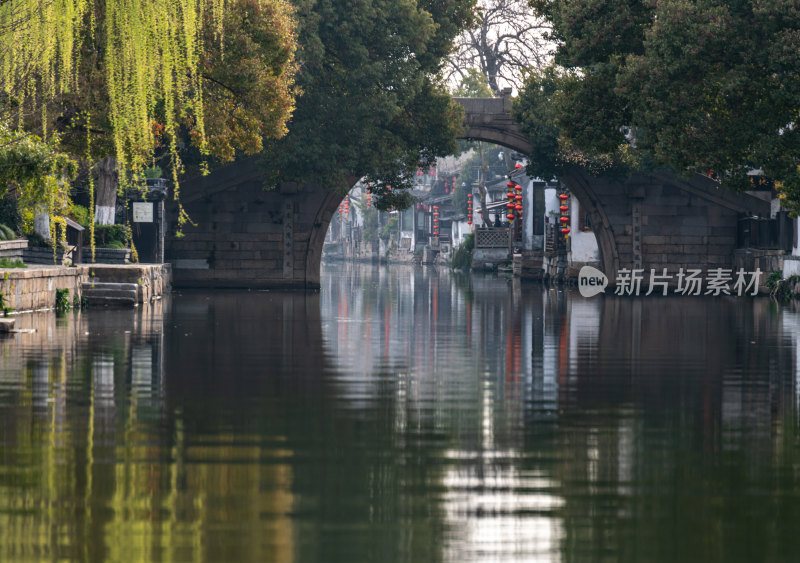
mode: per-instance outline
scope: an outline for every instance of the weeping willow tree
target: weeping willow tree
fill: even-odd
[[[260,136],[281,137],[294,106],[294,63],[295,41],[291,7],[282,0],[0,0],[0,119],[8,130],[33,130],[46,141],[55,135],[68,153],[104,164],[97,169],[118,174],[122,184],[132,182],[158,151],[166,154],[178,201],[178,180],[184,169],[180,149],[191,143],[204,162],[215,148],[229,159],[238,147],[260,150]],[[245,57],[233,52],[225,62],[227,45],[250,47]],[[262,94],[261,104],[253,102],[252,89]],[[179,224],[188,219],[179,202]],[[232,18],[233,13],[246,14],[244,18]],[[207,134],[207,122],[212,126],[212,135]],[[224,82],[244,87],[237,90]],[[212,91],[210,106],[206,90]],[[205,118],[210,108],[212,120]]]

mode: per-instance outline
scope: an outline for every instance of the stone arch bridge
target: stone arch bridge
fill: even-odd
[[[168,235],[166,261],[173,263],[173,283],[177,287],[319,288],[321,252],[328,227],[343,196],[314,184],[285,186],[264,192],[259,168],[254,159],[246,159],[197,180],[183,182],[182,203],[197,225],[185,227],[181,239]],[[665,174],[639,174],[624,182],[592,177],[577,170],[560,178],[588,215],[599,246],[602,269],[612,281],[621,268],[661,269],[733,267],[739,216],[769,215],[769,203],[750,195],[734,193],[699,175],[689,181]],[[456,99],[465,109],[463,138],[493,142],[528,155],[531,143],[520,131],[511,114],[511,100],[507,94],[500,98]]]

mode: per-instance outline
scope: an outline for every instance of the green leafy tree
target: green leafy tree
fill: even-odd
[[[23,230],[32,231],[34,218],[42,212],[49,212],[51,221],[50,228],[51,234],[55,232],[55,224],[58,216],[66,214],[69,207],[69,182],[76,174],[76,164],[68,155],[60,152],[50,143],[44,141],[37,136],[10,131],[0,124],[0,198],[10,194],[16,199]]]
[[[192,142],[204,159],[213,153],[227,161],[235,151],[254,152],[260,149],[260,136],[281,136],[293,107],[295,34],[290,5],[282,0],[178,0],[127,2],[120,0],[21,0],[0,3],[0,116],[7,127],[35,131],[46,140],[55,128],[64,151],[93,163],[98,176],[98,205],[113,209],[117,174],[134,173],[151,164],[155,155],[166,154],[178,199],[178,179],[184,169],[181,148]]]
[[[796,125],[800,103],[800,12],[791,0],[734,1],[708,0],[672,0],[653,2],[625,0],[532,0],[532,7],[553,25],[552,37],[559,42],[555,58],[558,68],[530,76],[516,111],[529,135],[543,134],[538,156],[543,167],[562,167],[566,164],[585,164],[600,171],[621,166],[629,168],[669,165],[681,173],[714,172],[724,184],[737,188],[746,187],[747,171],[758,167],[781,184],[787,205],[797,210],[800,199],[800,131]]]
[[[378,0],[355,3],[350,2],[295,0],[300,42],[298,84],[303,94],[298,100],[288,136],[270,143],[265,160],[269,183],[314,181],[345,192],[354,178],[365,177],[372,186],[377,208],[406,207],[413,200],[404,188],[409,188],[416,168],[455,151],[455,139],[460,128],[461,111],[437,79],[442,59],[449,52],[453,38],[472,22],[473,0]]]
[[[489,98],[494,96],[494,95],[484,75],[478,69],[472,68],[466,70],[462,79],[458,87],[453,92],[453,96],[469,98]]]

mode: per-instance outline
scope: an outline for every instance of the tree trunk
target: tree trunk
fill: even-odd
[[[34,217],[34,232],[40,235],[43,239],[48,241],[51,240],[50,221],[50,216],[46,209]]]
[[[101,225],[107,225],[114,224],[115,218],[117,191],[117,167],[115,157],[108,156],[98,162],[95,167],[97,172],[95,216],[95,223]]]

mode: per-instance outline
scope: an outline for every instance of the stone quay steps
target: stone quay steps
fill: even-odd
[[[139,286],[135,283],[88,282],[84,282],[81,287],[82,295],[89,306],[96,306],[135,307],[138,303],[138,298]]]

